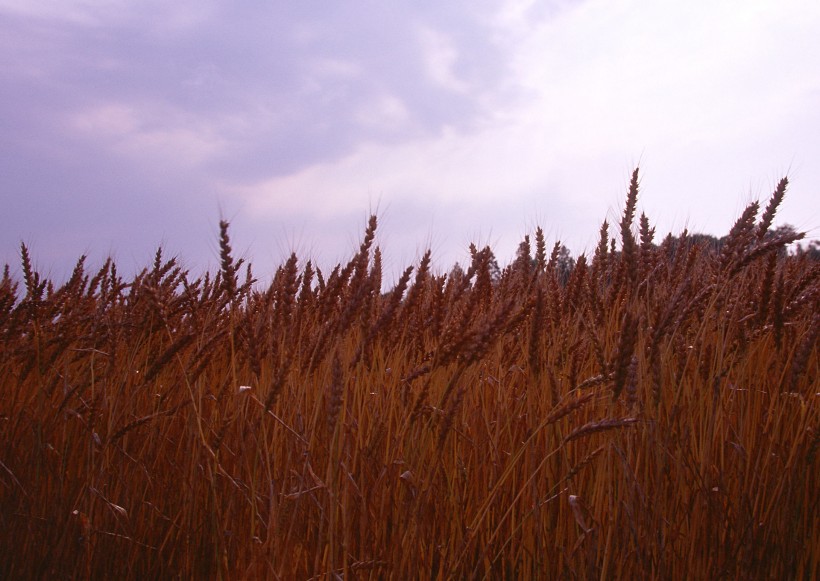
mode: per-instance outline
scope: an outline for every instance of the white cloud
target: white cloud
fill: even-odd
[[[820,3],[813,0],[654,2],[631,0],[510,0],[428,6],[406,3],[378,12],[356,9],[319,9],[306,4],[242,8],[224,2],[185,0],[176,3],[73,0],[61,2],[0,0],[1,45],[10,56],[0,67],[5,83],[4,126],[10,127],[4,187],[29,195],[44,188],[31,175],[60,189],[70,181],[75,191],[100,191],[137,177],[132,191],[150,189],[157,198],[203,212],[194,218],[207,223],[214,211],[201,201],[215,198],[238,211],[238,231],[244,218],[266,233],[282,224],[301,223],[308,238],[316,228],[330,246],[340,231],[356,234],[362,216],[377,202],[385,210],[391,239],[423,243],[425,234],[438,239],[442,227],[460,249],[473,233],[493,228],[489,242],[501,241],[498,258],[509,257],[524,230],[536,221],[577,250],[594,243],[601,218],[621,206],[631,168],[642,163],[641,203],[661,231],[686,226],[719,234],[731,224],[749,197],[765,196],[785,171],[794,178],[780,217],[802,228],[816,227],[820,148],[820,41]],[[13,227],[30,210],[23,205],[6,219]],[[433,232],[403,231],[432,223]],[[167,220],[183,223],[193,216],[169,216]],[[106,174],[102,186],[87,176]]]
[[[795,85],[804,96],[807,83],[817,89],[820,77],[810,72],[820,70],[820,52],[814,35],[820,22],[820,13],[816,7],[808,13],[785,9],[785,3],[712,3],[708,11],[698,4],[663,2],[647,4],[632,1],[617,3],[590,1],[528,31],[516,63],[518,76],[533,95],[531,107],[521,111],[527,116],[574,116],[581,122],[572,128],[581,142],[608,148],[625,146],[624,138],[637,133],[646,143],[674,135],[685,139],[690,136],[727,140],[747,136],[749,128],[757,129],[782,113],[774,105],[787,105],[788,95],[795,93]]]
[[[357,122],[362,126],[367,127],[371,127],[376,130],[382,131],[386,130],[390,131],[399,129],[406,126],[410,120],[409,112],[404,102],[397,96],[390,94],[383,94],[360,107],[355,116]]]
[[[817,9],[807,14],[781,13],[775,4],[738,5],[716,2],[706,18],[704,11],[683,3],[590,2],[563,8],[545,20],[531,22],[507,12],[500,35],[516,50],[514,79],[518,82],[518,97],[466,132],[446,131],[434,137],[392,145],[363,144],[339,161],[317,164],[290,175],[243,185],[225,184],[226,189],[241,196],[255,217],[310,210],[322,219],[357,208],[364,212],[374,195],[409,201],[421,208],[470,207],[522,215],[531,209],[570,208],[558,230],[576,246],[594,242],[598,222],[621,204],[630,170],[640,162],[644,165],[642,204],[659,212],[650,218],[660,222],[659,232],[688,225],[715,233],[735,219],[748,180],[771,178],[794,158],[807,159],[795,132],[818,86],[816,49],[810,56],[802,52],[818,46],[804,17],[820,26]],[[453,73],[459,50],[445,37],[426,29],[423,34],[430,74],[456,91],[466,87]],[[470,229],[469,224],[448,218],[448,227]],[[767,152],[757,144],[780,143],[784,148]],[[767,196],[768,182],[755,193]],[[524,2],[517,13],[522,16],[530,7]]]
[[[254,214],[288,211],[294,212],[303,207],[311,207],[321,218],[356,207],[366,207],[367,201],[374,192],[384,192],[388,197],[409,196],[419,204],[480,204],[532,190],[543,179],[547,166],[540,151],[534,147],[522,150],[520,140],[530,138],[519,126],[502,127],[491,125],[478,132],[467,134],[446,131],[439,136],[393,145],[366,144],[340,161],[318,164],[291,175],[235,187],[225,185],[246,199]]]
[[[97,23],[99,19],[94,15],[102,8],[110,7],[115,8],[118,4],[121,9],[128,3],[123,0],[116,2],[108,2],[104,4],[90,0],[72,0],[41,2],[26,0],[0,0],[0,12],[21,16],[65,21],[74,24],[90,25]]]
[[[177,0],[172,3],[155,0],[136,2],[125,0],[0,0],[0,13],[57,22],[86,27],[105,27],[113,24],[124,25],[131,25],[138,22],[157,33],[167,36],[177,34],[197,27],[214,17],[218,3],[216,0]]]
[[[215,128],[192,119],[186,119],[184,115],[155,108],[117,103],[108,103],[76,113],[69,119],[69,127],[80,137],[98,142],[99,146],[108,148],[141,164],[172,165],[176,167],[200,167],[211,158],[225,150],[227,143]]]
[[[428,75],[438,85],[448,90],[459,93],[467,92],[470,88],[468,83],[459,78],[455,70],[459,57],[458,48],[447,35],[427,26],[418,26],[418,36]]]

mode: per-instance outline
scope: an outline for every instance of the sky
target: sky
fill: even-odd
[[[469,260],[468,244],[491,244],[502,265],[511,261],[522,237],[542,226],[549,244],[559,240],[576,253],[593,251],[601,221],[618,222],[632,170],[640,165],[639,214],[645,212],[660,236],[684,230],[723,236],[751,200],[766,202],[779,179],[788,175],[791,184],[776,220],[820,239],[820,3],[815,0],[734,1],[532,0],[348,0],[344,2],[219,0],[0,0],[0,261],[19,273],[20,242],[27,244],[39,271],[56,279],[65,279],[82,253],[94,267],[112,255],[124,275],[150,265],[158,245],[194,272],[218,267],[218,222],[229,219],[234,252],[250,261],[262,281],[292,252],[327,269],[352,257],[372,212],[381,219],[377,241],[394,276],[430,248],[439,271]]]

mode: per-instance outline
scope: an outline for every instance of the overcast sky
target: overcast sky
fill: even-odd
[[[110,253],[125,274],[149,264],[158,244],[193,269],[216,268],[218,220],[231,220],[235,248],[264,278],[293,250],[326,266],[348,259],[357,246],[370,211],[381,216],[379,241],[391,273],[413,262],[430,246],[440,270],[468,258],[468,243],[492,244],[501,263],[508,263],[523,235],[541,225],[551,242],[560,239],[576,253],[593,249],[602,219],[617,220],[632,169],[640,163],[642,173],[640,205],[661,234],[683,230],[723,235],[751,199],[766,200],[779,179],[788,174],[791,184],[776,224],[789,223],[820,238],[820,1],[807,1],[467,0],[315,1],[0,0],[0,260],[19,270],[19,243],[27,243],[40,270],[61,279],[84,252],[97,267]]]

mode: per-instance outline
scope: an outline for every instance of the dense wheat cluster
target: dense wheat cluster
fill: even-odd
[[[19,284],[5,270],[0,289],[0,578],[445,579],[811,578],[820,568],[818,336],[820,329],[820,262],[784,249],[800,236],[770,229],[787,184],[783,179],[762,214],[756,202],[747,208],[718,249],[706,247],[685,234],[657,241],[645,215],[634,226],[639,172],[634,171],[622,220],[613,230],[604,222],[594,256],[561,265],[559,243],[550,251],[540,229],[522,242],[515,262],[496,272],[491,249],[471,247],[473,264],[440,276],[433,271],[429,252],[383,294],[381,253],[374,245],[376,218],[371,218],[357,254],[327,274],[292,254],[265,291],[254,284],[251,270],[232,254],[227,223],[220,223],[220,271],[196,280],[158,250],[153,266],[126,282],[111,261],[89,274],[81,258],[69,281],[57,288],[34,270],[25,245]]]

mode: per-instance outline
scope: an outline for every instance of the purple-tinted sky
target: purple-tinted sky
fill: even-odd
[[[788,173],[791,185],[778,219],[820,237],[820,3],[815,0],[648,2],[634,0],[536,1],[498,0],[297,2],[110,0],[0,0],[0,261],[18,268],[20,240],[29,245],[39,270],[62,279],[83,252],[96,267],[110,253],[125,274],[149,264],[158,244],[196,270],[217,265],[217,226],[220,215],[232,221],[234,248],[253,262],[258,274],[267,276],[291,250],[329,266],[352,255],[371,210],[382,218],[378,241],[393,272],[417,259],[429,245],[441,270],[466,259],[468,242],[492,243],[502,264],[510,260],[520,239],[537,225],[578,252],[593,248],[602,219],[617,220],[632,168],[640,162],[642,173],[640,205],[661,233],[684,229],[723,235],[751,199],[767,199],[779,178]]]

